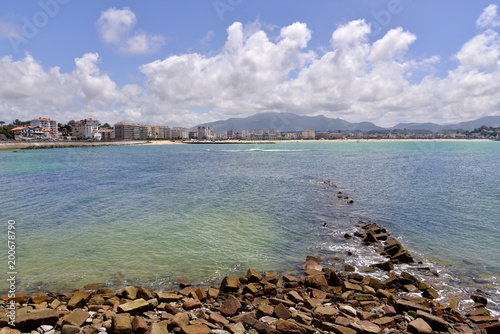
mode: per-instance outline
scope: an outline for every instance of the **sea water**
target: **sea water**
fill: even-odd
[[[0,173],[3,240],[7,246],[7,220],[15,220],[16,246],[17,291],[26,292],[82,288],[85,284],[102,283],[113,287],[127,284],[148,285],[160,290],[181,279],[196,284],[218,283],[227,274],[241,275],[248,269],[290,271],[296,270],[308,255],[317,255],[338,268],[347,263],[359,270],[373,262],[381,260],[373,250],[344,239],[344,233],[353,233],[359,220],[370,219],[385,227],[395,236],[422,262],[441,275],[434,284],[455,294],[469,295],[478,289],[489,294],[490,306],[498,311],[500,266],[500,141],[418,141],[339,142],[218,145],[165,145],[50,149],[0,152]],[[355,204],[347,204],[335,195],[340,190],[353,199]],[[322,180],[332,180],[339,188],[327,187]],[[0,293],[7,292],[7,284],[2,279]]]

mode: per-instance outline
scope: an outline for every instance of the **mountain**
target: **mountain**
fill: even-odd
[[[399,123],[391,129],[423,130],[429,130],[434,132],[438,132],[448,130],[466,130],[471,131],[484,125],[490,127],[500,127],[500,116],[486,116],[475,120],[463,122],[452,124],[441,125],[433,123]]]
[[[214,132],[223,132],[226,130],[231,130],[239,132],[243,130],[262,129],[275,128],[281,131],[301,131],[307,129],[313,129],[317,131],[362,131],[364,132],[385,129],[368,122],[352,123],[338,118],[334,119],[323,116],[301,116],[290,113],[279,113],[270,112],[258,114],[244,118],[233,118],[226,120],[219,121],[201,124],[199,126],[208,126]],[[196,130],[197,126],[192,128]]]

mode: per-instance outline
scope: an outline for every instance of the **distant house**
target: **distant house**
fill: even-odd
[[[172,138],[177,139],[189,139],[189,131],[187,128],[183,127],[173,127],[172,132]]]
[[[115,138],[114,130],[112,129],[99,129],[98,131],[100,134],[101,140],[104,140],[111,139]]]
[[[211,137],[211,132],[210,127],[202,126],[198,126],[197,130],[198,134],[198,138],[199,140],[208,139]]]
[[[45,128],[38,126],[27,126],[25,127],[17,127],[12,129],[11,132],[14,136],[15,140],[24,140],[45,139],[55,139],[54,134],[52,129]]]

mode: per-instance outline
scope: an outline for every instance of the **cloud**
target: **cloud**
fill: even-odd
[[[15,24],[14,23],[4,19],[0,19],[0,38],[18,37],[21,36],[21,27]]]
[[[38,116],[47,116],[63,122],[92,116],[104,122],[128,121],[147,124],[177,125],[192,126],[203,122],[234,117],[245,117],[256,113],[271,111],[344,118],[349,121],[371,121],[380,126],[391,126],[399,122],[425,122],[452,123],[500,113],[500,36],[489,28],[465,42],[455,55],[457,66],[444,77],[433,76],[441,57],[411,58],[408,51],[418,36],[400,28],[392,29],[375,41],[368,40],[371,28],[364,20],[356,20],[340,26],[332,32],[330,45],[318,54],[308,47],[313,34],[305,23],[297,22],[270,32],[253,24],[250,28],[237,21],[228,27],[226,42],[218,53],[209,56],[197,53],[173,55],[139,66],[144,79],[142,85],[128,84],[120,88],[107,73],[100,69],[100,56],[95,53],[87,53],[75,59],[75,66],[71,72],[63,73],[57,67],[47,70],[30,55],[17,62],[6,56],[0,60],[0,118],[10,122],[12,118],[28,119]],[[111,41],[139,36],[127,47],[142,51],[145,44],[140,31],[131,36],[121,27],[134,26],[133,15],[117,15],[113,25],[118,27],[106,36]],[[410,80],[418,72],[419,81]]]
[[[492,4],[485,8],[480,16],[476,22],[477,27],[482,28],[492,28],[499,27],[500,25],[500,20],[497,14],[497,12],[498,6]]]
[[[158,52],[165,42],[165,38],[161,35],[149,35],[142,31],[138,31],[134,32],[134,28],[137,22],[136,16],[127,6],[122,9],[111,8],[102,12],[100,17],[97,22],[98,31],[102,39],[106,44],[118,47],[119,51],[123,53],[134,54],[145,54]]]

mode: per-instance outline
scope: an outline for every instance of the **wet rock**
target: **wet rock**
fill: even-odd
[[[399,312],[408,311],[416,311],[421,310],[427,313],[428,309],[428,308],[416,303],[404,300],[397,300],[395,305],[395,309]]]
[[[333,324],[334,323],[323,322],[321,325],[321,329],[337,334],[357,334],[357,331],[353,329],[344,326]]]
[[[356,284],[353,284],[347,281],[344,281],[342,284],[342,290],[345,291],[351,290],[353,291],[362,292],[362,290],[363,290],[361,286]]]
[[[224,302],[221,308],[220,307],[220,312],[224,314],[226,316],[234,316],[242,306],[240,302],[237,298],[232,295],[229,295]]]
[[[480,304],[487,305],[488,301],[485,297],[475,294],[471,296],[471,299],[475,302]]]
[[[189,324],[189,316],[187,313],[183,312],[178,312],[180,313],[175,314],[173,318],[172,319],[168,321],[168,328],[171,329],[175,328],[176,327],[181,328]]]
[[[375,268],[382,269],[380,270],[386,271],[390,271],[394,270],[394,264],[390,261],[385,261],[387,262],[378,263],[370,265],[370,267]]]
[[[427,288],[429,289],[424,290],[422,294],[423,297],[431,299],[437,299],[439,298],[439,294],[436,290],[432,288]]]
[[[489,324],[483,327],[483,330],[486,331],[487,334],[500,334],[500,322],[496,322],[496,323]]]
[[[433,332],[432,328],[423,319],[419,318],[410,322],[407,327],[408,332],[414,334],[432,334]]]

